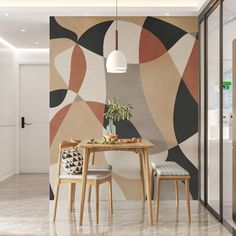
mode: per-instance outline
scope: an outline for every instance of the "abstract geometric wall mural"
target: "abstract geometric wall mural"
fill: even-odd
[[[93,138],[101,139],[104,133],[107,122],[103,117],[108,99],[114,97],[119,96],[121,103],[126,104],[130,103],[134,108],[132,121],[123,121],[116,124],[119,138],[138,137],[145,137],[155,144],[155,148],[150,150],[150,160],[163,161],[161,160],[175,161],[186,169],[191,174],[190,187],[192,199],[197,199],[198,193],[198,61],[197,17],[120,17],[118,22],[119,34],[119,49],[126,54],[128,63],[127,74],[112,74],[106,73],[106,59],[108,55],[115,48],[115,22],[108,17],[50,17],[50,56],[51,72],[50,105],[50,141],[51,149],[50,168],[51,198],[53,198],[54,181],[56,170],[58,144],[63,140]],[[107,163],[113,165],[113,190],[115,199],[141,199],[139,161],[135,154],[120,152],[108,152],[97,154],[96,163]],[[162,199],[174,199],[175,195],[168,193],[174,189],[167,187],[172,184],[167,182],[162,194]]]

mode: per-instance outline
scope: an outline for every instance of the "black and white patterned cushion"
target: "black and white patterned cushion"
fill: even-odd
[[[73,149],[69,150],[64,150],[61,155],[63,166],[64,169],[66,173],[74,175],[83,173],[82,172],[83,164],[83,158],[80,152],[76,149]]]

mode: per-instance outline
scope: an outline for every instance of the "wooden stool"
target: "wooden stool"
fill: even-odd
[[[158,222],[159,207],[160,189],[160,184],[161,180],[173,180],[175,181],[176,193],[176,206],[178,207],[179,202],[178,189],[178,182],[179,180],[183,180],[185,182],[186,196],[188,212],[188,220],[189,224],[191,222],[190,201],[189,182],[190,176],[188,172],[183,168],[176,163],[174,162],[164,162],[156,163],[152,162],[151,164],[154,172],[154,175],[157,176],[157,180],[156,201],[156,222]]]

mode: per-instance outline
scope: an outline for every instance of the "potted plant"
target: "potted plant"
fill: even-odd
[[[106,112],[104,113],[104,117],[109,120],[109,124],[107,125],[106,130],[108,136],[112,136],[112,135],[117,137],[116,132],[116,128],[114,124],[114,121],[126,120],[130,120],[132,116],[131,110],[132,112],[133,107],[129,104],[127,106],[123,106],[121,105],[118,97],[114,98],[111,99],[113,100],[108,99],[108,108]]]

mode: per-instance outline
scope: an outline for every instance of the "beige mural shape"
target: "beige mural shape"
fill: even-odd
[[[106,98],[106,86],[105,67],[104,58],[92,52],[81,46],[82,49],[86,59],[86,64],[87,68],[86,70],[84,79],[82,84],[78,93],[81,98],[86,101],[92,101],[101,103],[105,104]]]
[[[67,49],[60,53],[56,56],[55,56],[54,60],[54,64],[56,69],[58,73],[61,77],[65,83],[68,88],[69,86],[71,74],[71,61],[74,50],[74,46],[72,47]]]
[[[140,200],[142,195],[141,190],[141,180],[133,179],[129,179],[125,178],[122,176],[118,175],[115,173],[113,173],[113,177],[123,191],[124,196],[125,194],[126,199],[139,200]]]
[[[85,17],[87,16],[82,17],[74,16],[76,17],[71,16],[73,17],[55,17],[56,21],[63,27],[67,29],[72,31],[77,34],[78,38],[90,28],[97,24],[101,23],[105,21],[110,21],[115,19],[112,17]],[[79,25],[78,23],[79,21]]]
[[[186,34],[171,48],[168,52],[176,66],[176,67],[178,70],[181,77],[183,77],[184,72],[193,48],[195,42],[195,38],[191,35],[190,34]]]
[[[178,27],[189,33],[194,32],[198,32],[198,24],[197,17],[191,17],[187,16],[189,17],[157,17],[157,18],[169,23]]]
[[[70,140],[71,138],[80,139],[88,139],[92,138],[101,139],[103,131],[103,127],[87,104],[82,101],[80,102],[76,102],[71,105],[71,107],[63,121],[57,133],[51,146],[51,158],[50,163],[53,164],[57,161],[56,158],[58,150],[59,143],[60,143],[64,140]],[[96,159],[101,159],[105,161],[103,154],[98,153]],[[82,152],[83,154],[83,149]]]
[[[125,52],[126,59],[129,64],[139,64],[139,44],[142,27],[132,23],[120,20],[117,22],[119,30],[118,32],[119,42],[118,48],[123,52]],[[115,36],[116,24],[117,23],[113,22],[107,31],[104,40],[104,57],[107,57],[111,51],[115,50]]]
[[[169,149],[177,145],[177,141],[175,136],[173,119],[174,115],[174,110],[175,100],[181,77],[169,54],[167,53],[157,59],[148,63],[140,64],[140,72],[142,84],[144,95],[147,101],[148,106],[152,114],[152,116],[160,130],[166,142]]]
[[[57,55],[70,48],[75,46],[75,43],[72,41],[68,39],[62,38],[63,39],[59,38],[61,39],[56,39],[50,40],[50,61],[52,62]],[[54,63],[51,63],[50,68],[50,75],[51,79],[50,84],[50,90],[65,89],[67,89],[67,85],[66,84],[63,80],[61,76],[58,72],[56,68]]]

